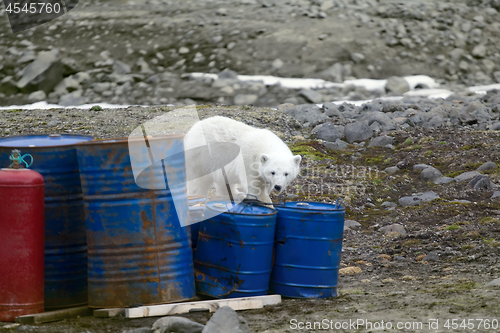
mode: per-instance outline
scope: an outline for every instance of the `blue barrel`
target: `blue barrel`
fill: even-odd
[[[268,291],[271,271],[275,228],[276,224],[276,211],[271,208],[243,203],[235,205],[225,201],[214,201],[207,204],[206,214],[211,215],[219,214],[200,223],[200,227],[195,262],[196,289],[198,294],[218,298],[227,298],[266,295]]]
[[[150,305],[187,300],[195,298],[194,274],[191,247],[187,228],[180,225],[178,214],[188,214],[188,206],[185,179],[184,154],[177,153],[168,161],[161,160],[153,164],[141,176],[141,184],[148,183],[148,176],[152,185],[164,184],[156,189],[146,189],[138,186],[134,178],[127,140],[106,140],[89,142],[79,145],[77,149],[84,197],[88,245],[88,262],[89,306],[98,308],[127,307],[136,304]],[[155,153],[183,152],[183,143],[182,136],[165,137],[161,146],[167,151]],[[175,177],[185,185],[173,190],[166,185],[170,180],[163,178],[165,167],[175,171]],[[182,211],[177,211],[173,198],[172,192],[185,203]],[[150,138],[148,144],[152,144],[155,139]],[[145,160],[149,152],[145,149]]]
[[[339,205],[311,202],[288,202],[284,204],[275,206],[278,212],[275,242],[275,259],[270,284],[270,292],[288,297],[301,298],[320,298],[337,297],[337,284],[342,244],[345,208]]]
[[[94,139],[89,136],[65,135],[33,135],[10,137],[0,139],[0,161],[8,161],[13,148],[19,149],[22,154],[29,154],[33,155],[34,163],[30,168],[42,174],[45,180],[45,231],[44,298],[46,310],[83,305],[87,303],[87,252],[86,233],[82,193],[75,144]]]

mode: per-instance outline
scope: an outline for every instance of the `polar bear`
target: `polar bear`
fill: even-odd
[[[235,120],[219,116],[215,116],[195,123],[186,134],[184,140],[184,145],[186,160],[186,172],[188,196],[197,195],[206,197],[211,187],[215,185],[217,195],[230,192],[230,196],[236,197],[240,193],[246,193],[256,196],[262,202],[271,203],[270,194],[272,190],[280,194],[298,175],[300,169],[301,155],[294,156],[285,143],[269,130],[255,128]],[[241,192],[237,191],[237,183],[243,188]],[[224,169],[216,163],[226,164]],[[233,157],[238,154],[238,158]]]

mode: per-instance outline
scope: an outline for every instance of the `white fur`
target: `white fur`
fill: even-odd
[[[281,192],[296,178],[299,172],[301,159],[300,155],[294,156],[285,143],[269,130],[255,128],[228,118],[217,116],[196,123],[189,131],[184,138],[184,145],[186,152],[186,173],[188,181],[187,187],[188,195],[197,195],[206,196],[210,188],[215,184],[217,194],[227,193],[222,171],[213,172],[212,166],[219,158],[223,158],[224,150],[210,156],[201,154],[189,154],[189,150],[198,147],[207,145],[207,143],[220,142],[234,143],[240,147],[241,155],[224,168],[234,197],[238,194],[235,184],[242,184],[243,192],[253,194],[261,201],[271,203],[270,194],[272,190]],[[276,185],[282,188],[278,191]]]

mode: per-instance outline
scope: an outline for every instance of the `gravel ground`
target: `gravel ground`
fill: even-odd
[[[316,322],[324,319],[338,323],[360,320],[397,324],[416,325],[421,322],[425,326],[406,326],[401,332],[431,332],[468,331],[462,327],[455,330],[446,328],[447,319],[456,319],[460,326],[463,319],[472,319],[476,332],[496,331],[479,327],[479,319],[500,320],[498,307],[499,287],[486,285],[499,278],[500,224],[500,201],[491,198],[496,189],[492,187],[476,189],[468,185],[470,180],[439,185],[423,180],[418,165],[431,165],[440,170],[444,176],[455,177],[476,169],[488,161],[494,161],[492,168],[481,173],[488,176],[491,184],[500,183],[498,143],[500,132],[475,129],[471,126],[443,126],[437,129],[420,127],[401,128],[384,133],[392,137],[392,147],[366,147],[371,140],[353,142],[340,151],[328,148],[328,141],[320,140],[311,135],[311,127],[304,127],[292,117],[280,111],[250,107],[207,107],[197,107],[201,118],[217,114],[239,119],[255,126],[269,128],[281,135],[293,151],[304,156],[301,174],[288,190],[289,200],[304,199],[318,201],[333,202],[340,196],[345,200],[347,225],[352,226],[345,230],[339,284],[339,297],[335,299],[313,300],[285,299],[281,305],[240,312],[248,321],[252,332],[339,331],[346,332],[365,331],[365,327],[339,329],[298,329],[298,322]],[[22,111],[16,110],[1,111],[0,136],[17,134],[66,132],[93,135],[99,138],[126,137],[135,126],[173,108],[158,106],[96,111],[71,109]],[[129,319],[120,318],[104,319],[84,317],[49,324],[20,326],[11,330],[30,332],[122,332],[132,329],[151,326],[157,318]],[[402,197],[433,191],[438,198],[430,201],[423,200],[414,206],[405,206]],[[204,324],[210,318],[209,314],[198,313],[183,316]],[[429,328],[429,319],[439,319],[439,329]],[[383,171],[393,165],[398,165],[396,173]],[[426,106],[423,99],[419,105]]]

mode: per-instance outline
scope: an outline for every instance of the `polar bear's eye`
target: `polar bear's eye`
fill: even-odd
[[[270,173],[273,175],[275,175],[275,172],[273,171]]]
[[[288,175],[288,173],[283,174],[285,175],[286,178]]]

